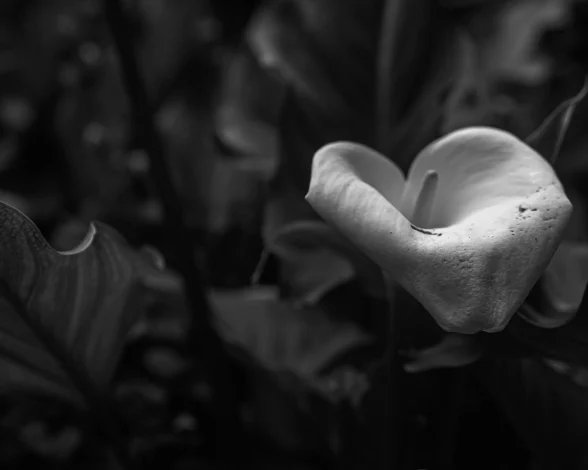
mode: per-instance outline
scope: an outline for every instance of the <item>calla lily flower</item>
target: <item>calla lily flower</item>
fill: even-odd
[[[306,199],[322,218],[340,231],[422,304],[444,330],[463,333],[496,332],[504,329],[548,264],[561,239],[573,207],[554,171],[547,161],[512,134],[492,128],[473,127],[456,131],[428,145],[415,159],[406,178],[395,164],[374,150],[356,143],[338,142],[324,146],[314,155],[310,185]]]

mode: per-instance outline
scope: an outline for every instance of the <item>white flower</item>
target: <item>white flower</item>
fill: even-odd
[[[406,178],[395,164],[370,148],[355,143],[339,142],[326,145],[315,154],[307,200],[324,219],[344,234],[418,300],[445,330],[466,333],[501,331],[524,300],[549,262],[561,239],[563,230],[572,212],[572,206],[551,166],[537,153],[513,135],[497,129],[478,127],[456,131],[430,144],[415,159]]]

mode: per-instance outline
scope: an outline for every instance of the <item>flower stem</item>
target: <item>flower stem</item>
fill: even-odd
[[[377,81],[376,86],[376,101],[375,105],[376,113],[375,119],[376,123],[376,147],[380,152],[385,153],[390,150],[387,146],[388,135],[395,124],[396,118],[393,113],[392,102],[392,87],[394,68],[394,63],[397,58],[399,47],[397,38],[399,31],[399,25],[403,18],[403,3],[395,0],[385,0],[383,4],[382,18],[379,47],[378,49],[376,77]]]
[[[165,157],[163,143],[156,129],[154,121],[154,113],[139,66],[132,39],[129,35],[132,28],[122,6],[122,0],[103,0],[104,12],[119,56],[123,79],[129,96],[130,106],[134,122],[137,126],[142,146],[149,158],[151,165],[151,176],[160,196],[164,209],[166,229],[173,237],[172,241],[179,255],[177,259],[177,268],[184,280],[186,300],[191,313],[190,338],[194,356],[199,351],[205,351],[205,370],[207,378],[213,389],[213,408],[216,437],[216,456],[226,468],[234,468],[237,463],[242,467],[247,464],[248,450],[240,416],[229,359],[220,338],[211,323],[211,310],[204,286],[204,280],[195,259],[196,245],[185,223],[181,199],[173,180],[169,162]]]
[[[422,186],[415,205],[412,222],[415,226],[426,229],[431,220],[433,204],[437,190],[439,177],[437,172],[433,170],[429,170],[426,174]]]

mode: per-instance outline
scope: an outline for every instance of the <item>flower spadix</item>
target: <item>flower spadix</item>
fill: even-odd
[[[315,153],[307,200],[323,219],[338,229],[419,301],[445,330],[466,333],[482,331],[493,332],[503,330],[549,262],[561,239],[563,230],[571,214],[572,206],[551,166],[531,148],[511,134],[497,129],[477,127],[456,131],[430,144],[415,159],[406,178],[394,163],[370,148],[355,143],[341,142],[329,144]]]

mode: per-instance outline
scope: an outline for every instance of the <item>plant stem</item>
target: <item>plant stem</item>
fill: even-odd
[[[392,102],[392,89],[391,84],[394,71],[394,65],[399,47],[396,40],[398,33],[399,25],[402,20],[402,9],[404,5],[402,1],[392,0],[384,0],[377,59],[376,68],[376,101],[375,105],[376,113],[375,119],[376,127],[376,149],[385,154],[389,151],[388,146],[388,136],[397,117],[393,115]]]
[[[556,129],[555,143],[550,155],[542,155],[549,161],[551,165],[554,165],[559,155],[562,144],[573,115],[578,104],[585,98],[588,93],[588,76],[585,76],[582,88],[576,95],[561,103],[555,109],[532,134],[524,140],[530,146],[535,147],[541,144],[541,138],[548,132],[548,128],[553,125],[554,120],[559,119]]]
[[[447,470],[451,470],[455,468],[454,460],[458,442],[459,423],[466,392],[466,370],[460,368],[453,370],[446,370],[446,382],[442,386],[441,392],[445,397],[445,405],[440,411],[436,420],[436,434],[438,437],[435,451],[437,464],[440,469]]]
[[[215,416],[217,458],[224,460],[239,461],[242,467],[245,448],[240,418],[229,361],[222,342],[211,324],[211,309],[204,288],[204,282],[195,260],[196,246],[186,226],[180,197],[175,187],[170,169],[164,155],[163,144],[156,130],[154,122],[153,109],[149,101],[145,84],[140,73],[132,39],[128,33],[131,29],[119,0],[103,0],[106,17],[118,52],[124,80],[129,95],[132,115],[137,126],[143,147],[149,158],[151,165],[151,175],[160,195],[164,210],[167,230],[174,236],[173,242],[180,254],[177,267],[185,281],[185,292],[189,308],[192,313],[191,333],[198,347],[205,351],[207,377],[213,389],[213,408]]]

